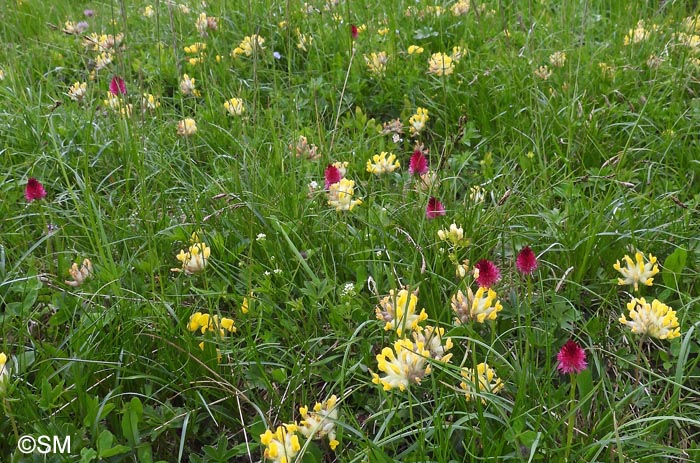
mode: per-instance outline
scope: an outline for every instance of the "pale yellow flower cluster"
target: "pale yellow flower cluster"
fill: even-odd
[[[352,180],[343,178],[338,182],[330,185],[328,193],[328,205],[333,206],[338,211],[351,211],[356,206],[362,204],[362,199],[355,199],[354,187],[356,183]]]
[[[378,175],[394,172],[396,169],[400,168],[400,163],[396,159],[396,155],[385,152],[381,152],[381,153],[374,155],[371,160],[368,160],[366,166],[366,171],[373,174]]]
[[[265,39],[256,34],[252,34],[254,35],[244,37],[239,46],[235,48],[231,54],[232,58],[236,58],[242,55],[249,57],[253,56],[255,54],[259,53],[265,49],[264,45]]]
[[[383,51],[377,53],[373,52],[369,55],[364,55],[364,59],[367,66],[369,70],[372,74],[379,75],[383,75],[386,69],[386,65],[389,59],[387,53]]]

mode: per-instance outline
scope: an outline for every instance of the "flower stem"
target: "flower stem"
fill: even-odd
[[[576,378],[575,372],[570,374],[571,386],[570,390],[569,411],[569,418],[567,430],[567,440],[565,452],[565,456],[564,460],[569,462],[569,457],[571,449],[573,439],[573,435],[574,425],[576,413],[575,406]]]
[[[6,397],[3,397],[3,408],[5,409],[5,413],[7,417],[9,417],[12,427],[14,435],[17,441],[19,441],[19,434],[16,422],[12,413],[9,402]]]

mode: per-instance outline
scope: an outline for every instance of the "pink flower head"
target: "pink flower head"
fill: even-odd
[[[359,33],[357,26],[355,24],[351,24],[350,27],[351,34],[351,38],[354,40],[358,37],[358,33]]]
[[[409,171],[410,175],[424,175],[429,171],[428,166],[427,159],[419,149],[416,149],[411,157],[409,165]]]
[[[117,76],[113,76],[113,77],[109,85],[109,91],[114,95],[124,95],[127,93],[125,81],[121,77]]]
[[[431,196],[429,199],[426,209],[426,217],[429,219],[433,219],[439,216],[443,216],[446,214],[445,209],[442,203],[436,198]]]
[[[480,259],[475,265],[475,275],[478,271],[476,278],[477,284],[481,287],[489,288],[501,280],[501,273],[497,266],[492,262],[485,259]]]
[[[39,181],[34,178],[29,178],[28,182],[25,189],[25,197],[28,202],[44,198],[47,194],[43,186]]]
[[[585,352],[577,343],[572,340],[568,340],[561,349],[557,355],[558,364],[557,367],[560,372],[565,373],[579,373],[587,368],[586,356]]]
[[[519,271],[524,274],[530,274],[534,272],[538,267],[538,263],[536,257],[534,253],[529,246],[525,246],[519,253],[516,259],[516,266]]]
[[[325,171],[325,189],[328,190],[332,184],[339,183],[342,177],[340,172],[338,168],[334,166],[329,164]]]
[[[84,12],[83,12],[86,17],[93,17],[95,15],[95,11],[91,9],[85,9]]]

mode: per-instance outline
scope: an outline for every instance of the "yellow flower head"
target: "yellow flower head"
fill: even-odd
[[[427,109],[420,107],[418,107],[415,114],[410,117],[409,122],[411,136],[414,137],[418,136],[425,126],[429,118]]]
[[[243,100],[239,98],[232,98],[224,103],[224,107],[228,114],[232,116],[240,116],[245,112],[245,108],[243,104]]]
[[[550,55],[549,57],[549,61],[552,66],[557,67],[562,67],[565,65],[566,59],[566,52],[557,51]]]
[[[207,332],[218,332],[221,337],[225,336],[226,332],[233,333],[238,332],[233,319],[225,317],[220,319],[218,315],[214,315],[204,314],[200,312],[196,312],[195,314],[191,315],[187,327],[188,330],[193,332],[199,330],[203,335]]]
[[[231,55],[234,58],[244,55],[248,57],[253,56],[254,53],[258,53],[265,49],[263,45],[265,41],[265,39],[254,33],[253,35],[245,37],[238,47],[234,49]]]
[[[422,343],[429,352],[431,358],[444,362],[449,362],[452,356],[452,353],[445,353],[453,347],[453,343],[451,338],[444,338],[445,329],[432,326],[425,326],[425,327],[412,332],[412,336],[416,344]]]
[[[112,63],[113,55],[109,52],[101,52],[95,59],[95,70],[98,71],[106,67]]]
[[[487,392],[495,394],[499,392],[504,386],[503,382],[498,378],[494,369],[489,367],[487,363],[481,363],[477,365],[476,372],[470,368],[462,368],[461,376],[466,380],[460,383],[460,387],[464,390],[468,401],[483,392]],[[481,397],[482,404],[486,404],[486,399]]]
[[[195,88],[195,78],[190,78],[188,74],[184,74],[180,82],[179,87],[182,94],[186,96],[194,96],[198,97],[202,94]]]
[[[639,283],[649,286],[653,286],[653,276],[657,274],[659,270],[657,262],[657,258],[650,254],[648,256],[648,261],[644,263],[644,254],[638,251],[635,254],[636,263],[627,255],[622,258],[626,265],[622,267],[618,259],[614,265],[613,268],[622,274],[624,278],[618,278],[618,285],[633,285],[635,291],[639,291]]]
[[[648,39],[650,33],[645,27],[644,20],[639,20],[635,28],[629,30],[627,34],[625,35],[623,43],[626,46],[631,44],[635,44],[639,43]]]
[[[465,246],[469,244],[469,240],[464,238],[464,233],[462,227],[452,223],[448,229],[442,229],[437,232],[438,236],[441,241],[448,241],[453,246]]]
[[[495,320],[498,314],[503,308],[497,298],[497,293],[490,288],[480,287],[475,295],[469,287],[466,295],[460,290],[452,297],[451,306],[456,315],[455,324],[465,324],[472,320],[482,324],[486,320]]]
[[[619,318],[619,322],[630,327],[631,331],[636,334],[648,335],[655,338],[662,339],[672,339],[680,336],[680,330],[676,312],[669,307],[658,300],[654,299],[651,304],[647,303],[644,298],[634,298],[627,304],[630,320],[627,319],[624,314]]]
[[[430,356],[430,353],[421,342],[415,343],[408,339],[399,339],[394,344],[393,348],[386,347],[376,357],[378,364],[378,369],[386,375],[381,377],[376,373],[372,373],[373,379],[373,383],[382,385],[385,391],[394,388],[398,388],[403,391],[412,384],[420,384],[423,377],[427,375],[431,372],[431,368],[427,360]]]
[[[301,33],[297,27],[296,32],[298,40],[297,45],[296,45],[298,49],[304,51],[304,52],[308,51],[308,48],[313,41],[313,36]]]
[[[298,429],[295,424],[285,424],[278,427],[274,433],[268,429],[264,434],[260,435],[261,443],[265,446],[264,457],[276,463],[292,463],[301,449],[299,439],[296,433]]]
[[[366,171],[376,175],[380,175],[384,173],[390,173],[399,168],[400,168],[400,163],[396,159],[396,155],[385,152],[381,152],[381,153],[373,156],[372,160],[367,160]]]
[[[189,136],[194,135],[197,131],[196,121],[191,118],[186,118],[186,119],[179,121],[177,131],[178,135],[185,136]]]
[[[449,75],[454,72],[454,66],[453,59],[449,56],[443,53],[434,53],[429,60],[429,73],[438,76]]]
[[[407,49],[409,55],[415,55],[421,54],[424,52],[424,48],[416,45],[412,45],[408,47],[408,51]]]
[[[9,378],[9,369],[6,365],[7,360],[7,356],[4,352],[0,352],[0,396],[4,393],[6,387],[6,383]]]
[[[335,207],[337,211],[350,211],[357,205],[363,204],[361,199],[354,199],[354,181],[343,177],[339,182],[330,185],[328,193],[328,205]]]
[[[200,42],[196,42],[192,44],[184,47],[184,51],[188,54],[194,54],[201,53],[205,51],[207,46],[206,43]]]
[[[83,100],[87,92],[87,82],[75,82],[69,89],[67,95],[74,101],[78,101],[78,102]]]
[[[465,56],[467,52],[463,47],[459,46],[454,46],[452,52],[450,56],[455,63],[459,63],[461,59],[461,58]]]
[[[385,72],[388,59],[387,53],[383,51],[378,53],[372,52],[369,56],[364,54],[364,59],[366,64],[368,68],[371,73],[377,75],[381,75]]]
[[[428,318],[427,314],[424,309],[417,313],[417,306],[418,298],[416,292],[410,292],[405,289],[401,289],[397,294],[395,290],[391,290],[388,296],[386,296],[379,301],[379,305],[375,309],[376,319],[385,321],[385,331],[395,330],[400,338],[405,330],[414,330],[418,329],[418,324]]]
[[[174,268],[170,271],[180,272],[183,271],[187,274],[193,274],[201,272],[206,266],[212,250],[204,243],[197,242],[189,246],[187,253],[182,249],[176,257],[182,264],[182,268]]]
[[[145,92],[142,96],[142,108],[144,111],[149,110],[153,110],[160,107],[160,102],[156,99],[154,95]]]
[[[454,16],[458,16],[467,14],[470,9],[470,0],[460,0],[451,7],[451,11]]]
[[[333,394],[329,399],[321,403],[316,403],[311,413],[306,406],[299,409],[302,419],[299,424],[298,428],[302,435],[308,438],[315,439],[320,439],[328,435],[330,448],[334,451],[339,442],[336,440],[335,423],[338,419],[337,397]]]
[[[551,77],[552,73],[552,72],[548,67],[547,65],[542,65],[537,68],[534,72],[535,76],[541,79],[546,81],[547,80]]]
[[[144,16],[146,18],[150,18],[154,16],[155,15],[155,11],[152,5],[147,5],[142,11],[142,16]]]
[[[91,276],[93,271],[92,265],[90,260],[86,258],[80,267],[74,262],[69,270],[70,275],[73,279],[72,281],[68,280],[65,281],[66,284],[73,287],[77,287],[83,284],[83,282]]]

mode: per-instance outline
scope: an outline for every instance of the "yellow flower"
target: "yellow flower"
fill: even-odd
[[[192,44],[184,47],[184,51],[189,54],[196,54],[205,51],[207,46],[206,43],[200,42],[196,42]]]
[[[191,118],[186,118],[186,119],[179,121],[177,131],[178,135],[185,136],[191,136],[197,132],[197,128],[195,120]],[[205,248],[208,249],[210,248]]]
[[[623,43],[626,46],[632,43],[633,44],[639,43],[648,39],[649,35],[649,31],[645,27],[644,20],[639,20],[635,28],[629,30],[627,34],[625,35]]]
[[[410,339],[399,339],[394,344],[393,348],[386,347],[376,357],[378,364],[378,369],[386,375],[381,377],[376,373],[372,373],[373,379],[373,383],[382,385],[384,390],[388,391],[394,388],[398,388],[403,391],[413,383],[420,384],[423,377],[431,373],[431,367],[427,361],[430,356],[430,352],[425,348],[423,343],[419,342],[414,344]]]
[[[485,189],[479,185],[475,185],[470,188],[470,194],[469,196],[471,201],[475,203],[480,203],[484,201],[486,193]]]
[[[385,328],[386,331],[395,330],[400,338],[403,334],[404,329],[409,330],[414,330],[418,329],[418,324],[428,318],[427,314],[424,309],[417,313],[417,304],[418,300],[417,293],[402,289],[397,293],[392,289],[389,294],[380,300],[378,305],[375,309],[376,319],[386,321]]]
[[[218,332],[221,337],[225,336],[227,331],[230,333],[238,332],[233,319],[225,317],[223,317],[220,320],[218,315],[214,315],[204,314],[200,312],[195,312],[190,318],[187,325],[187,329],[192,332],[199,331],[203,334],[207,332]]]
[[[278,463],[292,463],[301,449],[301,447],[298,436],[296,435],[297,427],[295,424],[285,424],[278,427],[274,433],[269,428],[265,433],[260,436],[261,443],[265,446],[264,457]]]
[[[111,53],[107,52],[103,52],[95,58],[95,70],[98,71],[105,68],[111,63],[113,58]]]
[[[73,287],[77,287],[83,284],[83,282],[91,276],[93,271],[92,265],[90,260],[86,258],[83,261],[82,265],[78,267],[77,263],[73,263],[69,271],[70,274],[73,280],[65,280],[66,284]]]
[[[547,65],[542,65],[534,71],[534,74],[539,78],[546,81],[552,75],[552,71],[549,69]]]
[[[348,161],[342,161],[344,162],[338,161],[334,162],[330,164],[339,170],[341,178],[345,176],[347,172],[347,170],[349,163]]]
[[[243,55],[250,57],[255,53],[259,53],[261,51],[265,49],[263,46],[265,39],[261,37],[254,33],[253,35],[245,37],[238,47],[234,49],[231,55],[233,58],[237,58],[238,56]]]
[[[385,72],[388,59],[387,53],[383,51],[378,53],[373,52],[368,56],[364,54],[364,59],[369,70],[373,74],[377,75],[381,75]]]
[[[476,397],[483,392],[487,392],[495,394],[499,392],[504,386],[503,382],[498,378],[494,369],[489,367],[487,363],[481,363],[477,365],[476,372],[470,368],[462,368],[461,375],[466,381],[460,383],[460,387],[465,391],[467,401]],[[486,399],[481,397],[482,404],[486,404]]]
[[[429,68],[428,72],[435,75],[439,76],[448,75],[452,74],[454,70],[454,66],[453,59],[447,55],[442,53],[434,53],[429,60]]]
[[[457,316],[454,322],[458,325],[467,323],[472,320],[481,323],[487,320],[495,320],[498,314],[503,308],[497,298],[497,293],[493,290],[489,288],[480,287],[475,295],[469,287],[466,295],[460,290],[452,297],[451,304],[453,310]]]
[[[463,47],[459,46],[454,46],[452,52],[450,56],[455,63],[459,63],[461,59],[466,53],[467,52]]]
[[[186,96],[193,96],[197,97],[202,94],[195,88],[195,78],[190,78],[188,74],[184,74],[180,82],[179,87],[182,94]]]
[[[464,233],[462,227],[452,223],[448,229],[442,229],[437,232],[438,236],[441,241],[448,241],[454,246],[465,246],[469,244],[469,240],[464,238]]]
[[[230,116],[240,116],[245,112],[245,108],[243,104],[243,100],[239,98],[232,98],[224,103],[224,107]]]
[[[350,211],[357,205],[363,204],[361,199],[353,199],[354,195],[354,181],[350,180],[346,178],[342,178],[339,182],[330,185],[328,193],[328,205],[335,207],[337,211],[341,211],[346,210]]]
[[[9,367],[6,366],[7,360],[7,356],[4,352],[0,352],[0,396],[4,393],[6,387],[6,383],[9,378]]]
[[[400,168],[400,163],[396,159],[396,155],[385,152],[381,152],[381,153],[373,156],[372,160],[368,160],[366,167],[367,172],[372,173],[376,175],[380,175],[384,173],[390,173],[399,168]]]
[[[444,362],[449,362],[452,356],[451,352],[450,354],[445,353],[452,348],[453,344],[451,338],[444,338],[445,329],[431,326],[425,326],[424,328],[412,332],[412,336],[416,344],[419,343],[423,343],[425,347],[430,353],[431,358]]]
[[[68,96],[74,101],[78,101],[78,102],[83,100],[86,94],[87,90],[87,82],[76,82],[68,89]]]
[[[409,55],[412,55],[417,54],[415,55],[421,54],[424,52],[424,48],[416,45],[412,45],[408,47],[408,51],[407,49]]]
[[[155,99],[154,95],[148,93],[144,93],[142,97],[142,106],[143,110],[153,110],[159,107],[160,107],[160,102]]]
[[[174,268],[170,271],[179,272],[183,271],[187,274],[193,274],[201,272],[206,266],[212,250],[204,243],[197,242],[189,246],[188,252],[181,250],[176,257],[182,264],[182,268]]]
[[[142,16],[144,16],[146,18],[150,18],[154,16],[155,14],[155,12],[152,6],[153,5],[147,5],[142,11]]]
[[[657,274],[659,270],[657,262],[657,258],[650,254],[648,256],[648,260],[645,264],[643,253],[636,251],[635,256],[636,264],[627,254],[623,258],[626,264],[625,268],[621,267],[619,259],[614,265],[613,268],[622,274],[624,278],[618,278],[618,285],[624,285],[626,284],[633,285],[635,291],[639,291],[639,283],[649,286],[653,286],[653,276]]]
[[[458,16],[467,14],[470,9],[470,0],[460,0],[451,7],[451,11],[454,16]]]
[[[298,37],[297,48],[303,51],[308,51],[307,47],[311,44],[313,40],[312,36],[301,33],[299,29],[296,29],[297,37]]]
[[[5,74],[4,70],[0,69],[0,81],[4,80],[5,78]]]
[[[205,12],[201,12],[195,22],[195,26],[197,30],[200,34],[200,36],[204,37],[207,36],[208,22],[207,16]]]
[[[409,122],[409,130],[412,137],[417,137],[424,128],[426,124],[429,119],[428,110],[424,108],[418,107],[415,114],[410,117]]]
[[[680,336],[680,332],[679,323],[675,312],[668,306],[656,299],[652,301],[651,305],[643,298],[634,298],[627,304],[630,320],[627,319],[624,314],[619,318],[619,322],[630,327],[631,331],[636,334],[648,335],[655,338],[662,339],[672,339]]]
[[[377,31],[378,35],[383,36],[384,36],[389,33],[389,28],[385,28],[387,27],[383,28],[382,28]]]
[[[549,56],[549,61],[552,66],[557,67],[563,67],[566,61],[566,53],[560,51],[556,51],[556,52]]]
[[[315,439],[320,439],[328,435],[330,448],[334,451],[339,443],[336,439],[335,427],[335,423],[338,419],[337,397],[333,394],[329,399],[321,403],[317,402],[314,407],[313,411],[309,412],[308,407],[300,407],[299,410],[302,419],[299,424],[298,429],[301,434],[308,438]]]

